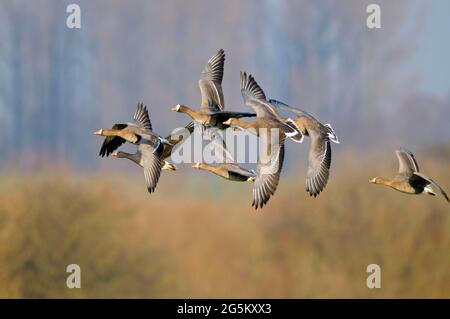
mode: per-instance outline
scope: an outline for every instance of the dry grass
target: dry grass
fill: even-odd
[[[429,196],[409,196],[367,183],[369,177],[361,164],[343,155],[339,160],[342,171],[334,173],[325,192],[317,199],[309,198],[304,190],[303,171],[298,172],[300,182],[285,175],[276,195],[260,213],[250,208],[251,185],[224,181],[202,172],[196,175],[165,173],[155,194],[147,195],[140,175],[102,175],[80,176],[74,173],[50,174],[46,176],[31,176],[4,174],[0,188],[0,297],[332,297],[450,297],[450,206],[443,199]],[[65,287],[65,266],[76,262],[82,267],[82,290],[70,290]],[[450,171],[443,163],[421,163],[425,171],[449,189]],[[366,289],[366,266],[376,262],[382,266],[382,289]],[[389,173],[395,170],[395,158],[387,166],[373,165],[370,171]]]

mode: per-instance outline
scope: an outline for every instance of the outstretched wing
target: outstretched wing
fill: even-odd
[[[122,138],[117,136],[113,137],[114,136],[109,136],[104,139],[104,140],[100,150],[99,155],[102,157],[107,156],[107,157],[124,143],[127,142]],[[111,128],[114,130],[119,130],[123,129],[128,126],[125,124],[116,124]]]
[[[137,108],[133,117],[134,122],[138,127],[152,131],[152,126],[148,112],[146,106],[145,106],[141,103],[137,104]]]
[[[156,149],[150,145],[146,144],[139,144],[139,150],[141,154],[142,158],[142,164],[144,171],[144,175],[146,182],[148,192],[152,193],[155,189],[159,180],[163,163],[159,155],[160,155],[162,145],[161,143]]]
[[[275,146],[277,147],[274,150],[270,149],[271,154],[270,159],[267,163],[262,163],[261,160],[258,162],[256,176],[254,183],[253,192],[253,200],[252,205],[256,209],[261,208],[268,202],[270,198],[275,192],[279,183],[280,176],[284,159],[284,141],[280,141],[280,144]],[[271,144],[270,147],[274,147]]]
[[[278,100],[272,99],[270,99],[269,102],[276,107],[285,111],[291,112],[295,114],[300,117],[301,116],[308,117],[314,119],[314,117],[308,113],[304,111],[297,108],[295,108],[285,103]]]
[[[275,118],[281,121],[278,112],[274,106],[266,100],[266,97],[264,92],[253,77],[253,76],[244,72],[240,72],[241,82],[241,93],[245,104],[251,107],[255,110],[257,117],[264,117]]]
[[[222,88],[222,83],[224,68],[225,54],[223,49],[220,49],[215,55],[210,58],[207,64],[203,70],[199,82],[199,87],[201,92],[202,100],[201,105],[201,109],[210,111],[214,112],[218,110],[220,111],[224,109],[224,98]]]
[[[319,195],[323,190],[326,186],[329,178],[329,172],[331,164],[331,147],[329,139],[318,134],[314,132],[315,133],[310,134],[311,140],[309,155],[307,175],[306,184],[306,190],[310,195],[315,197]]]
[[[446,202],[450,202],[450,200],[446,192],[443,190],[441,186],[436,183],[435,181],[428,177],[423,174],[422,174],[418,172],[414,172],[413,175],[413,177],[417,176],[424,180],[429,184],[431,184],[436,187],[438,188],[441,193],[445,198],[448,201]]]
[[[406,150],[402,148],[399,149],[395,151],[398,158],[399,164],[399,168],[398,172],[397,177],[402,179],[411,177],[413,173],[418,172],[419,172],[419,168],[412,152]]]

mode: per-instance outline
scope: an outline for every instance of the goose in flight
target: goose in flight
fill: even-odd
[[[152,126],[147,109],[141,102],[137,107],[133,118],[135,122],[123,124],[121,123],[113,125],[112,129],[102,129],[93,133],[97,135],[106,136],[99,153],[100,156],[108,156],[111,154],[116,157],[123,158],[128,158],[143,168],[148,192],[152,193],[155,189],[159,179],[161,171],[164,165],[164,161],[162,157],[165,147],[172,147],[172,144],[166,139],[161,137],[152,130]],[[120,147],[124,142],[129,142],[137,145],[137,152],[133,154],[122,152],[116,152],[116,149]],[[171,169],[172,164],[167,163],[167,169]]]
[[[224,124],[246,130],[258,136],[260,140],[260,156],[263,149],[264,154],[270,154],[268,160],[261,160],[261,155],[258,161],[253,190],[253,200],[252,205],[255,209],[262,208],[274,194],[278,186],[284,159],[285,147],[285,139],[290,138],[296,141],[301,141],[302,135],[291,119],[283,121],[280,117],[276,109],[271,103],[266,100],[265,94],[252,75],[248,75],[244,72],[241,72],[241,91],[245,104],[253,108],[256,114],[256,119],[252,122],[246,122],[237,118],[229,118]],[[278,134],[278,136],[271,136],[274,128]]]
[[[229,126],[223,123],[223,122],[232,117],[236,118],[249,117],[254,117],[256,114],[244,112],[223,111],[225,106],[222,85],[224,69],[225,54],[223,49],[220,49],[215,55],[211,57],[202,72],[201,77],[198,83],[201,94],[201,103],[199,111],[185,105],[179,104],[172,108],[172,111],[184,113],[191,117],[195,122],[199,124],[203,131],[203,136],[213,142],[212,146],[217,146],[220,151],[225,153],[227,159],[232,161],[232,156],[228,151],[221,135],[219,131],[227,129]]]
[[[419,168],[414,156],[410,151],[401,148],[395,151],[399,162],[399,169],[396,177],[392,179],[378,177],[372,178],[369,182],[374,184],[378,184],[388,186],[398,191],[408,194],[428,194],[433,196],[437,195],[432,187],[436,187],[449,203],[450,202],[449,198],[445,191],[433,180],[425,175],[419,172]]]
[[[269,101],[279,109],[294,113],[297,117],[294,121],[295,125],[302,132],[302,136],[309,136],[311,140],[308,158],[308,165],[306,183],[306,191],[312,196],[316,197],[323,191],[327,184],[329,178],[332,155],[330,141],[339,144],[339,141],[335,133],[330,124],[323,124],[311,115],[306,112],[288,105],[282,102],[273,99]]]

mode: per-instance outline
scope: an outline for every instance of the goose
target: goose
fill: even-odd
[[[302,136],[309,136],[311,140],[308,157],[308,165],[306,183],[306,191],[312,196],[317,197],[325,188],[329,179],[332,156],[330,141],[338,144],[340,143],[336,134],[330,124],[323,124],[311,115],[306,112],[288,105],[277,100],[271,99],[270,102],[278,108],[287,111],[294,113],[297,117],[294,121],[295,125],[302,132]]]
[[[221,48],[217,53],[210,58],[202,72],[201,77],[198,83],[201,93],[201,105],[198,111],[188,106],[179,104],[172,108],[172,111],[177,112],[184,113],[191,117],[195,122],[199,124],[205,134],[203,136],[213,141],[213,145],[216,145],[221,151],[225,151],[227,158],[232,160],[231,155],[227,150],[219,131],[227,129],[229,126],[222,123],[231,117],[237,118],[248,117],[254,117],[256,114],[244,112],[223,111],[225,106],[222,86],[222,82],[224,69],[225,53]]]
[[[147,109],[140,102],[134,115],[134,123],[120,124],[114,124],[112,129],[102,129],[93,133],[93,134],[107,136],[102,145],[99,154],[101,157],[108,156],[114,151],[127,141],[136,144],[139,139],[143,136],[146,138],[150,135],[152,136],[151,141],[155,139],[156,134],[148,131],[153,129],[152,128]],[[169,135],[164,138],[157,136],[159,140],[163,141],[163,149],[161,157],[165,160],[171,155],[173,149],[183,141],[184,135],[175,133]],[[175,171],[177,167],[173,164],[165,161],[162,169],[165,170]],[[194,127],[194,123],[191,122],[183,128],[192,134]],[[141,134],[138,132],[144,132]]]
[[[257,164],[256,173],[253,189],[253,200],[252,205],[255,209],[262,208],[269,200],[272,195],[274,195],[279,183],[280,176],[284,159],[285,147],[285,140],[287,136],[295,141],[301,140],[302,134],[290,118],[284,122],[280,117],[275,107],[266,100],[265,94],[252,75],[245,72],[241,72],[241,91],[243,98],[245,104],[253,108],[256,114],[256,119],[252,122],[246,122],[238,118],[230,118],[224,123],[232,127],[236,127],[247,130],[261,138],[261,146],[263,150],[269,151],[270,155],[270,161],[264,162],[259,159]],[[273,144],[272,129],[278,129],[278,144]],[[263,131],[269,134],[260,135]]]
[[[249,170],[242,167],[236,164],[232,163],[225,163],[215,166],[210,164],[202,163],[195,163],[192,167],[197,169],[202,170],[208,171],[228,180],[235,181],[243,182],[250,181],[255,181],[256,174],[253,170]]]
[[[110,129],[101,129],[95,132],[96,135],[106,136],[101,148],[99,155],[103,157],[112,154],[116,157],[122,158],[127,158],[144,168],[144,176],[146,181],[148,193],[152,193],[155,189],[159,179],[162,168],[164,165],[164,161],[161,157],[164,150],[164,145],[173,145],[168,141],[152,131],[152,126],[147,109],[142,103],[139,103],[133,118],[135,123],[120,124],[116,124]],[[137,144],[138,148],[136,154],[131,154],[123,152],[116,152],[116,149],[126,142]],[[172,165],[166,165],[169,170]]]
[[[147,109],[142,103],[139,103],[133,117],[133,123],[121,124],[123,123],[114,124],[111,129],[101,129],[93,133],[96,135],[106,136],[99,153],[100,157],[108,156],[125,142],[128,142],[134,144],[139,144],[144,141],[153,145],[156,147],[161,142],[166,144],[170,144],[168,141],[152,131],[152,126]]]
[[[121,151],[112,151],[111,156],[118,158],[126,158],[134,162],[138,165],[144,168],[144,175],[147,182],[148,190],[151,194],[156,187],[160,172],[157,171],[157,164],[153,165],[154,158],[153,157],[153,153],[163,164],[161,170],[175,171],[177,166],[164,160],[171,156],[171,153],[174,148],[183,141],[183,135],[179,134],[171,134],[164,139],[170,143],[161,143],[162,147],[155,149],[146,144],[140,144],[136,153],[132,154]],[[194,128],[193,121],[183,128],[192,134]]]
[[[450,202],[449,198],[445,191],[433,180],[425,175],[419,172],[419,167],[413,153],[403,148],[401,148],[395,151],[399,162],[399,168],[397,176],[392,179],[376,177],[369,180],[370,183],[388,186],[398,191],[408,194],[428,194],[434,196],[436,195],[432,187],[433,186],[439,189],[440,193],[444,196],[448,203]]]

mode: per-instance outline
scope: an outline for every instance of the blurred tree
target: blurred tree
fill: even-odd
[[[382,140],[380,134],[391,135],[390,119],[411,91],[419,90],[414,77],[406,70],[419,27],[413,8],[406,0],[378,2],[382,9],[382,29],[371,30],[366,27],[366,7],[371,1],[252,0],[243,2],[237,0],[213,2],[204,0],[182,1],[175,0],[163,1],[78,1],[82,11],[82,29],[70,30],[65,25],[67,1],[41,0],[33,2],[18,0],[2,3],[0,69],[0,122],[8,131],[0,137],[4,151],[0,156],[4,159],[10,154],[23,155],[19,158],[30,165],[51,160],[72,162],[83,167],[94,165],[99,141],[91,136],[92,130],[119,120],[129,120],[137,102],[143,101],[148,105],[156,129],[163,134],[185,123],[185,119],[171,113],[170,107],[178,103],[197,105],[200,99],[197,81],[207,59],[219,48],[225,48],[227,55],[224,83],[226,107],[235,110],[244,108],[239,91],[238,76],[240,69],[254,74],[269,96],[304,108],[327,122],[331,122],[345,144],[360,148],[376,147]],[[430,132],[438,140],[441,135]]]

